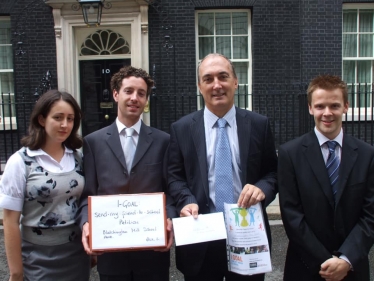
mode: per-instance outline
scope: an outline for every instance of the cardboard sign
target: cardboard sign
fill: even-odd
[[[166,247],[167,243],[166,222],[165,197],[164,193],[152,193],[150,194],[114,195],[102,196],[89,196],[88,200],[90,233],[90,248],[94,251],[98,250],[103,251],[117,251],[150,249]]]

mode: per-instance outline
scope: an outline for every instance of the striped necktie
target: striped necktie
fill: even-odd
[[[335,152],[335,149],[338,144],[336,141],[326,141],[329,151],[328,160],[327,158],[326,166],[331,185],[333,193],[335,199],[337,191],[337,184],[339,176],[339,171],[340,161]]]

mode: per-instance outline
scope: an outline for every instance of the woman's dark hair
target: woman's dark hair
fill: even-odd
[[[82,146],[82,139],[77,133],[80,125],[82,113],[80,108],[77,102],[70,94],[65,92],[61,92],[57,90],[49,90],[38,99],[31,114],[29,127],[28,131],[28,135],[21,139],[21,144],[26,147],[32,150],[40,149],[46,140],[46,135],[44,127],[41,126],[39,122],[39,116],[41,115],[46,118],[54,104],[60,100],[70,104],[74,111],[74,125],[70,135],[63,143],[67,148],[74,150]]]

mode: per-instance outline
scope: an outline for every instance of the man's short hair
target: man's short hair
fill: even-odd
[[[231,70],[233,74],[234,78],[237,78],[237,75],[233,64],[230,59],[229,59],[225,56],[221,54],[217,53],[213,53],[206,55],[199,63],[197,68],[197,72],[198,82],[200,82],[200,78],[199,73],[200,66],[205,59],[212,56],[218,56],[223,58],[228,61],[231,67]]]
[[[316,77],[310,82],[307,90],[307,94],[308,104],[311,105],[312,97],[313,92],[318,89],[329,90],[341,89],[341,90],[343,94],[343,98],[344,104],[348,103],[348,89],[346,84],[339,76],[331,75],[325,74],[327,75],[320,75]]]
[[[110,84],[112,92],[115,90],[118,92],[122,86],[122,82],[124,78],[133,77],[142,78],[145,82],[147,85],[147,98],[148,98],[151,92],[154,82],[146,71],[140,68],[136,68],[131,66],[125,66],[112,76]]]

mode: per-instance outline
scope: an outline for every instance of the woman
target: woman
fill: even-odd
[[[75,99],[68,93],[50,90],[37,101],[32,113],[29,128],[29,135],[22,139],[21,143],[24,147],[10,157],[5,168],[0,185],[0,207],[4,209],[3,214],[3,220],[6,252],[10,273],[10,281],[27,280],[49,281],[62,280],[89,280],[90,266],[90,260],[84,251],[80,240],[81,234],[79,229],[75,224],[74,216],[77,208],[77,204],[84,185],[84,179],[82,171],[82,154],[75,149],[82,147],[82,140],[77,134],[81,119],[81,111]]]

